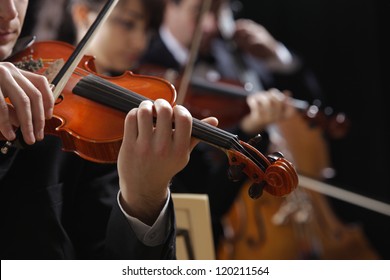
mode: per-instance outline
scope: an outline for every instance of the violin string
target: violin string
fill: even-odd
[[[240,144],[238,138],[237,140],[237,136],[223,130],[217,127],[211,126],[201,121],[197,120],[199,122],[199,126],[203,128],[204,131],[213,132],[217,138],[220,134],[220,137],[227,138],[229,143],[229,147],[239,152],[247,157],[251,160],[264,171],[265,171],[266,168],[265,163],[261,163],[258,159],[249,152]]]
[[[131,91],[129,95],[129,89],[125,89],[103,79],[99,79],[97,75],[92,77],[96,77],[95,82],[105,86],[113,91],[119,91],[124,95],[119,95],[118,98],[120,98],[125,102],[126,102],[130,101],[126,99],[125,96],[129,96],[131,97],[133,93],[137,94],[133,96],[139,95],[138,94]],[[237,137],[236,136],[228,132],[210,125],[206,124],[200,121],[195,124],[204,131],[210,132],[217,132],[215,136],[221,135],[220,139],[226,138],[230,140],[230,139],[234,139]],[[91,75],[91,73],[83,69],[77,69],[80,70],[75,73],[83,77],[82,72],[87,75]],[[235,146],[239,148],[236,148],[241,150],[239,151],[245,150],[239,143],[237,140],[233,141]],[[141,101],[148,99],[148,98],[142,96],[142,99],[141,97],[134,103],[137,107]],[[101,90],[101,88],[97,89]],[[247,155],[250,156],[250,154]]]
[[[212,126],[199,120],[195,119],[194,118],[194,122],[196,122],[198,127],[199,127],[204,131],[209,133],[218,138],[227,139],[228,144],[227,149],[232,148],[248,158],[252,161],[265,172],[265,171],[267,167],[267,163],[259,160],[253,154],[249,152],[240,144],[238,139],[236,135],[230,133],[217,127]]]
[[[239,143],[236,136],[228,132],[217,127],[212,126],[208,124],[194,118],[194,122],[193,122],[195,129],[199,128],[199,130],[204,136],[202,140],[209,140],[211,135],[216,143],[217,142],[221,145],[226,149],[233,148],[250,159],[265,172],[266,167],[262,164],[250,153]],[[94,78],[93,80],[107,87],[108,91],[118,91],[123,94],[117,96],[125,103],[129,101],[126,97],[133,97],[139,94],[124,88],[120,87],[113,83],[109,82],[94,75],[88,75]],[[146,97],[139,95],[139,98],[133,104],[139,105],[140,102],[147,99]],[[100,86],[98,89],[101,90]]]
[[[194,118],[193,121],[193,130],[197,130],[201,135],[203,139],[207,142],[226,149],[233,149],[244,155],[252,161],[265,172],[266,167],[266,163],[262,163],[251,153],[246,150],[239,142],[236,135],[228,132],[217,127],[212,126],[199,120]],[[82,74],[88,74],[82,79],[87,83],[89,87],[96,89],[96,92],[107,93],[107,97],[112,95],[112,93],[121,93],[114,96],[123,103],[129,105],[133,108],[138,106],[143,101],[149,99],[137,93],[121,87],[89,72],[83,69],[78,69],[74,72],[81,76],[85,76]],[[87,79],[91,79],[91,82],[88,82]],[[213,139],[209,139],[211,135]],[[127,111],[131,109],[127,108]]]

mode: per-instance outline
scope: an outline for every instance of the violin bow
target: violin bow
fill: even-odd
[[[183,104],[184,102],[187,91],[191,78],[195,62],[198,52],[202,36],[202,22],[206,14],[210,9],[212,0],[204,0],[202,4],[199,20],[197,24],[192,45],[190,51],[188,60],[179,86],[178,95],[177,99],[176,104]]]
[[[299,187],[302,187],[343,201],[368,209],[387,216],[390,216],[390,205],[384,202],[373,199],[350,191],[345,190],[335,186],[313,179],[309,177],[298,174],[299,182]]]
[[[61,93],[68,81],[73,72],[84,55],[87,48],[99,29],[106,20],[118,2],[120,0],[108,0],[99,13],[97,17],[92,24],[84,36],[81,40],[77,45],[74,51],[55,77],[51,83],[55,86],[53,93],[55,100],[59,97]]]

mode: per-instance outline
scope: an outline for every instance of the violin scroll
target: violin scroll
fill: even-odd
[[[295,169],[291,162],[285,159],[281,153],[275,153],[266,157],[251,145],[240,140],[241,148],[242,146],[246,151],[229,150],[226,152],[228,156],[230,165],[229,171],[231,174],[233,169],[233,179],[240,179],[240,172],[245,173],[252,182],[252,186],[249,190],[249,196],[254,199],[259,198],[264,190],[269,193],[275,196],[283,196],[292,192],[298,186],[298,177]]]
[[[266,169],[265,175],[265,179],[267,183],[265,190],[269,193],[276,196],[283,196],[290,193],[297,187],[298,183],[298,179],[297,174],[292,164],[284,158],[279,158],[273,162],[272,161],[270,166]]]

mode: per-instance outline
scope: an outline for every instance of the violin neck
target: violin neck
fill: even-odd
[[[192,77],[191,80],[191,85],[194,89],[205,92],[207,94],[224,95],[224,96],[240,98],[246,98],[250,92],[246,91],[242,86],[226,84],[215,82],[211,82],[205,79],[206,78],[196,77]]]
[[[82,78],[76,85],[73,90],[73,93],[118,110],[127,113],[132,109],[138,107],[143,100],[151,100],[137,93],[119,86],[95,75],[90,74]],[[238,141],[237,136],[221,129],[208,124],[193,117],[192,136],[219,148],[224,149],[231,149]]]
[[[205,92],[205,94],[223,95],[223,96],[242,99],[247,97],[249,95],[253,92],[245,90],[242,86],[221,83],[211,82],[203,78],[197,77],[191,77],[191,86],[198,91],[196,91],[196,94],[201,94],[201,92]],[[291,98],[292,106],[301,111],[306,111],[310,106],[307,101]]]

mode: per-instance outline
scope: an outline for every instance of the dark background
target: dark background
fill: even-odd
[[[390,50],[389,36],[390,32],[390,0],[242,0],[243,8],[238,16],[253,19],[263,25],[279,40],[299,55],[316,76],[325,99],[336,111],[345,112],[351,121],[350,131],[345,138],[337,140],[329,140],[331,151],[332,164],[336,171],[336,176],[328,182],[341,188],[379,200],[390,203],[389,177],[390,173],[389,130],[389,117],[385,114],[390,111],[387,101],[390,90],[389,82]],[[337,214],[342,221],[360,224],[367,237],[383,258],[390,259],[390,217],[335,199],[329,199]]]

